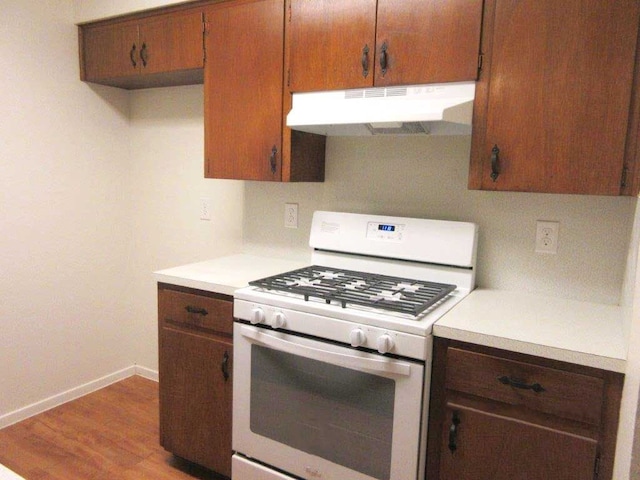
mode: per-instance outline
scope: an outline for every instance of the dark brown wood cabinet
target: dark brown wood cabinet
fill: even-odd
[[[290,94],[284,92],[285,36],[284,15],[284,0],[237,0],[212,5],[205,10],[206,21],[205,110],[205,178],[280,181],[324,181],[325,137],[292,131],[285,126],[285,117],[291,103]]]
[[[232,334],[233,328],[232,297],[164,284],[158,284],[159,337],[160,417],[160,443],[167,450],[178,456],[199,464],[227,477],[231,476],[232,367],[233,357]]]
[[[638,193],[636,142],[638,131],[638,77],[640,70],[636,64],[640,0],[605,2],[586,0],[527,0],[515,2],[508,0],[486,0],[482,42],[483,64],[476,92],[469,187],[473,189],[559,193],[614,195]]]
[[[616,435],[623,380],[622,374],[448,340],[436,338],[434,345],[434,359],[432,376],[427,463],[427,478],[431,480],[546,480],[550,479],[611,480],[612,474]]]
[[[203,14],[200,8],[145,16],[91,23],[79,26],[80,46],[80,62],[81,80],[129,89],[203,83],[204,54],[203,43]]]
[[[358,88],[377,86],[449,82],[477,79],[482,9],[483,0],[354,0],[324,0],[320,1],[290,0],[291,60],[289,77],[290,89],[294,92]]]

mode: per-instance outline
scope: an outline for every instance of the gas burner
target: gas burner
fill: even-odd
[[[456,289],[455,285],[436,283],[320,266],[312,266],[250,282],[251,286],[262,288],[269,291],[300,295],[306,301],[313,299],[323,300],[328,304],[335,303],[344,308],[357,306],[403,313],[416,316],[444,298]]]

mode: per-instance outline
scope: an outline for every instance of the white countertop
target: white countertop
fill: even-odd
[[[161,270],[154,273],[155,280],[159,282],[187,287],[229,295],[233,295],[236,289],[247,286],[249,281],[259,279],[310,265],[310,261],[292,260],[275,258],[244,254],[238,254]]]
[[[626,346],[623,333],[622,308],[618,306],[606,305],[499,290],[476,289],[435,324],[434,335],[441,337],[618,372],[624,373],[626,362]],[[298,258],[294,260],[247,254],[238,254],[162,270],[154,272],[155,281],[229,295],[233,295],[236,289],[247,286],[250,281],[310,265],[312,261]]]
[[[24,478],[18,475],[3,465],[0,464],[0,480],[24,480]]]
[[[621,307],[506,291],[482,289],[476,289],[434,325],[435,336],[488,346],[623,373],[626,365],[626,348],[623,332],[623,315]]]

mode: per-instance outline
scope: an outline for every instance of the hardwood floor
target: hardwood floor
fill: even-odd
[[[0,430],[0,462],[28,480],[66,480],[77,479],[106,480],[121,479],[125,480],[218,479],[224,478],[176,457],[165,451],[159,444],[158,407],[158,383],[138,376],[133,376],[95,392],[31,418]]]

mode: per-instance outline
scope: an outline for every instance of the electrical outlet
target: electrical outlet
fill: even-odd
[[[535,253],[552,254],[557,254],[558,245],[559,222],[543,221],[537,220],[536,241]]]
[[[294,203],[285,203],[284,226],[287,228],[291,228],[298,229],[298,204]]]
[[[211,219],[211,200],[212,199],[204,197],[200,199],[200,219],[210,221]]]

